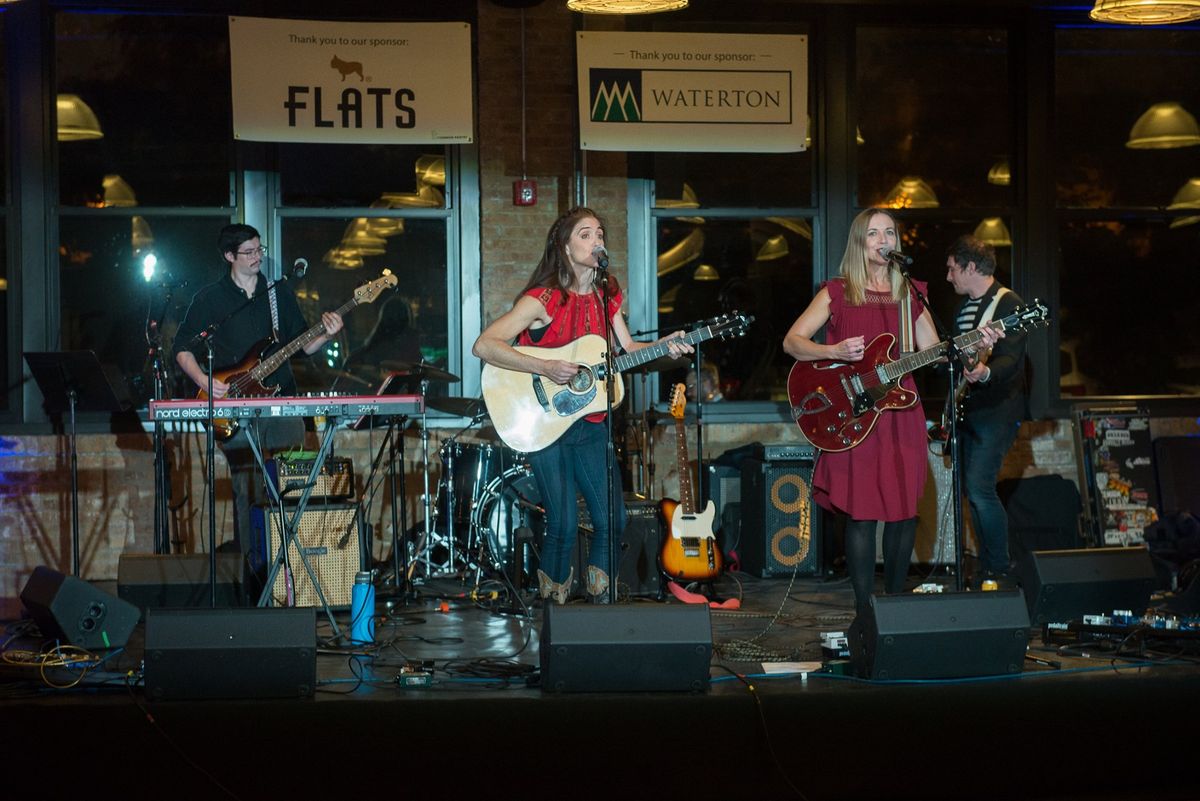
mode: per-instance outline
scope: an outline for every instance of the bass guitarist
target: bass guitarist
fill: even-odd
[[[282,284],[269,291],[261,269],[266,250],[257,230],[249,225],[233,224],[222,227],[218,237],[218,249],[229,270],[219,279],[197,291],[175,336],[177,365],[200,390],[208,392],[207,348],[196,336],[210,325],[219,324],[219,329],[212,335],[214,373],[241,363],[255,345],[271,336],[279,344],[291,342],[308,328],[293,293]],[[234,536],[244,560],[251,560],[254,551],[250,523],[250,507],[260,499],[262,483],[254,475],[256,465],[247,436],[256,436],[263,453],[303,446],[304,426],[302,418],[263,418],[239,429],[230,439],[219,442],[230,469],[234,508]],[[343,321],[339,314],[327,311],[321,315],[325,333],[305,345],[304,353],[313,354],[342,329]],[[285,362],[262,383],[279,387],[279,395],[295,395],[298,389],[289,364]],[[231,388],[213,375],[213,398],[224,398]]]
[[[970,508],[973,527],[980,550],[977,583],[988,579],[1005,582],[1009,571],[1008,525],[1006,512],[996,492],[997,476],[1004,459],[1014,440],[1025,411],[1024,369],[1027,333],[1018,331],[994,344],[989,356],[963,371],[968,390],[963,405],[959,438],[964,491]],[[948,251],[946,279],[963,298],[956,317],[958,331],[969,331],[995,319],[1003,318],[1022,304],[1022,299],[995,279],[996,258],[993,246],[967,234],[958,239]]]
[[[616,279],[606,274],[607,256],[603,224],[592,210],[578,206],[559,217],[549,229],[541,259],[512,308],[489,325],[474,342],[472,353],[491,365],[543,378],[555,385],[564,385],[580,372],[580,365],[567,360],[540,357],[513,349],[512,344],[537,348],[559,348],[587,334],[605,336],[609,326],[616,343],[629,352],[655,344],[634,342],[620,312],[622,295]],[[578,493],[585,499],[593,526],[585,583],[589,599],[601,603],[610,599],[609,543],[620,541],[626,519],[619,471],[615,463],[607,460],[607,429],[602,412],[579,417],[556,441],[528,455],[545,512],[545,534],[538,573],[539,596],[563,605],[571,595],[574,573],[571,560],[577,535]],[[670,353],[677,358],[694,350],[691,344],[669,342]],[[617,518],[610,525],[606,487],[610,487]],[[680,331],[658,342],[682,336]]]
[[[858,616],[866,612],[874,588],[877,526],[882,520],[885,591],[893,594],[904,590],[915,539],[917,505],[928,473],[924,414],[918,402],[880,414],[874,430],[856,446],[847,450],[821,452],[813,476],[814,498],[822,507],[845,517],[846,559]],[[912,331],[913,348],[933,348],[939,341],[930,313],[922,308],[888,255],[900,246],[896,219],[885,209],[866,209],[853,220],[838,277],[825,283],[785,336],[783,349],[799,361],[860,362],[870,341],[885,332],[900,338],[902,325]],[[915,400],[916,391],[910,375],[901,384]],[[825,345],[812,339],[825,327]],[[995,341],[995,333],[986,335],[985,342]]]

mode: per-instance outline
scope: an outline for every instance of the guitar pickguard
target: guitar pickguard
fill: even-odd
[[[589,405],[596,396],[597,387],[593,384],[587,392],[580,394],[564,389],[554,394],[551,399],[552,404],[556,413],[561,416],[569,416],[575,414]]]

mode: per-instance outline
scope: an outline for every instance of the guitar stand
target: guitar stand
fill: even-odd
[[[342,635],[320,583],[304,549],[297,540],[300,521],[332,445],[337,420],[330,420],[326,427],[319,450],[305,482],[303,490],[290,517],[283,505],[280,493],[274,482],[266,481],[266,486],[281,519],[280,546],[273,559],[257,605],[264,608],[270,601],[275,581],[281,566],[286,568],[285,582],[294,588],[293,572],[287,563],[293,543],[316,592],[322,608],[330,622],[335,639]],[[254,456],[264,476],[267,475],[264,459],[256,438],[247,431],[247,440]],[[294,603],[294,589],[288,593]]]

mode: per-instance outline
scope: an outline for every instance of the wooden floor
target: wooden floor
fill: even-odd
[[[474,588],[457,579],[430,580],[403,597],[378,598],[376,641],[372,647],[348,647],[322,613],[317,616],[316,686],[312,698],[153,700],[146,691],[143,668],[162,654],[147,653],[144,624],[92,671],[34,667],[28,660],[42,646],[10,598],[0,701],[5,746],[4,797],[212,799],[391,797],[463,798],[872,799],[878,798],[1187,799],[1200,797],[1190,756],[1200,722],[1200,673],[1195,650],[1120,656],[1097,646],[1045,646],[1035,631],[1022,673],[954,680],[866,681],[840,674],[822,652],[820,633],[848,628],[853,596],[845,580],[758,578],[732,573],[718,581],[717,598],[740,600],[740,609],[711,609],[709,685],[703,692],[546,692],[537,685],[541,609],[512,609],[498,584]],[[232,674],[242,687],[287,687],[296,663],[248,644],[203,642],[200,637],[170,669],[169,681],[207,697]],[[661,635],[593,644],[608,674],[633,674],[658,656],[636,646],[689,641],[695,629],[674,624],[661,610],[679,603],[638,598],[621,605],[633,631],[649,620]],[[929,661],[961,659],[953,636],[930,645]],[[913,586],[928,579],[953,585],[949,578],[913,574]],[[333,618],[344,632],[348,615],[339,611]]]

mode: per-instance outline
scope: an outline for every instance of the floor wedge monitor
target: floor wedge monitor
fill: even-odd
[[[703,691],[708,687],[712,640],[709,610],[706,605],[621,605],[545,606],[540,650],[542,690],[555,692],[636,691]]]
[[[1139,615],[1145,611],[1157,582],[1154,566],[1146,547],[1105,547],[1101,548],[1031,551],[1018,565],[1018,576],[1026,596],[1031,624],[1062,623],[1080,619],[1086,614],[1109,614],[1115,610],[1128,610]]]
[[[984,592],[881,595],[872,597],[870,609],[855,620],[850,629],[851,660],[856,673],[861,677],[880,680],[937,679],[1013,674],[1022,672],[1029,631],[1024,599],[1020,590]]]
[[[90,650],[97,650],[123,647],[139,621],[139,611],[136,606],[100,590],[83,580],[59,572],[45,566],[37,566],[20,594],[23,605],[28,609],[44,638],[57,640]]]

